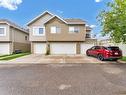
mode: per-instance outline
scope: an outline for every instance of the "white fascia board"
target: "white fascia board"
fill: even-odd
[[[56,17],[65,23],[68,24],[67,22],[60,17],[56,15],[54,15],[54,16],[44,23],[45,24],[49,21]]]
[[[52,13],[48,11],[45,11],[39,15],[27,23],[26,26],[27,26],[34,21],[45,14],[46,13],[50,14],[50,15],[54,16],[54,14],[52,14]]]

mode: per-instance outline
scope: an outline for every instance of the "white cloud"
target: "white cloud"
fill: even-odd
[[[6,8],[10,10],[16,10],[18,7],[17,6],[22,3],[22,0],[0,0],[0,7],[2,7]]]
[[[94,25],[90,25],[91,28],[96,28],[98,26]]]
[[[88,26],[92,28],[96,28],[98,26],[94,25],[90,25],[86,24],[87,28]]]
[[[99,3],[100,2],[103,0],[95,0],[95,2]]]

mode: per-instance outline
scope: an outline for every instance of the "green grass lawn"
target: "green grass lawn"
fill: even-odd
[[[126,56],[125,56],[120,60],[125,61],[126,61]]]
[[[10,60],[21,57],[27,55],[31,54],[29,53],[19,53],[21,54],[17,54],[5,55],[0,56],[0,60],[2,60],[7,61],[5,60]]]
[[[3,57],[8,56],[10,55],[0,55],[0,57]]]

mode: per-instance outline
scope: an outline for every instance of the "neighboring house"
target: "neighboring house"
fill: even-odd
[[[26,30],[11,22],[5,19],[0,19],[0,55],[7,54],[12,54],[12,53],[16,51],[14,50],[22,50],[20,51],[25,52],[30,51],[30,44],[28,40],[29,40],[29,34],[27,30],[26,32]]]
[[[96,39],[92,39],[90,38],[90,34],[91,28],[87,27],[86,26],[86,22],[80,19],[64,19],[47,11],[46,11],[35,18],[27,24],[28,29],[29,29],[31,45],[31,52],[37,54],[44,54],[48,53],[53,54],[84,54],[87,49],[92,46],[93,46],[96,41]]]
[[[89,38],[90,40],[91,36],[91,30],[93,29],[88,26],[86,26],[86,38]]]

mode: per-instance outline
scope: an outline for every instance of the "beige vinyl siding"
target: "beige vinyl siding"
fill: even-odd
[[[33,33],[33,27],[44,27],[44,23],[52,17],[50,14],[45,14],[45,15],[41,17],[33,23],[32,24],[27,27],[29,27],[30,35],[30,41],[46,41],[46,36],[34,36]],[[46,32],[46,31],[45,30],[45,32]]]
[[[29,38],[29,34],[28,33],[24,33],[24,32],[19,30],[12,27],[10,27],[11,34],[11,38],[12,44],[13,45],[12,48],[13,52],[18,49],[24,51],[22,52],[26,52],[30,51],[30,45]],[[27,40],[26,41],[25,36],[27,36]]]
[[[54,19],[48,22],[45,26],[46,31],[47,41],[84,41],[85,40],[86,30],[84,25],[68,25],[66,24],[62,21],[56,18],[54,18]],[[80,31],[79,33],[69,33],[69,28],[70,26],[74,27],[78,27]],[[61,32],[60,33],[56,33],[52,34],[51,31],[51,27],[54,26],[55,26],[60,28],[61,30],[60,29]]]
[[[10,41],[11,39],[10,40],[10,35],[9,26],[6,24],[0,24],[0,27],[5,27],[6,29],[6,36],[0,36],[0,41]]]
[[[29,38],[29,35],[28,33],[24,33],[24,32],[14,28],[10,27],[11,35],[11,41],[21,43],[28,43],[29,44],[30,43]],[[27,40],[25,40],[25,36],[27,36],[28,38]]]

